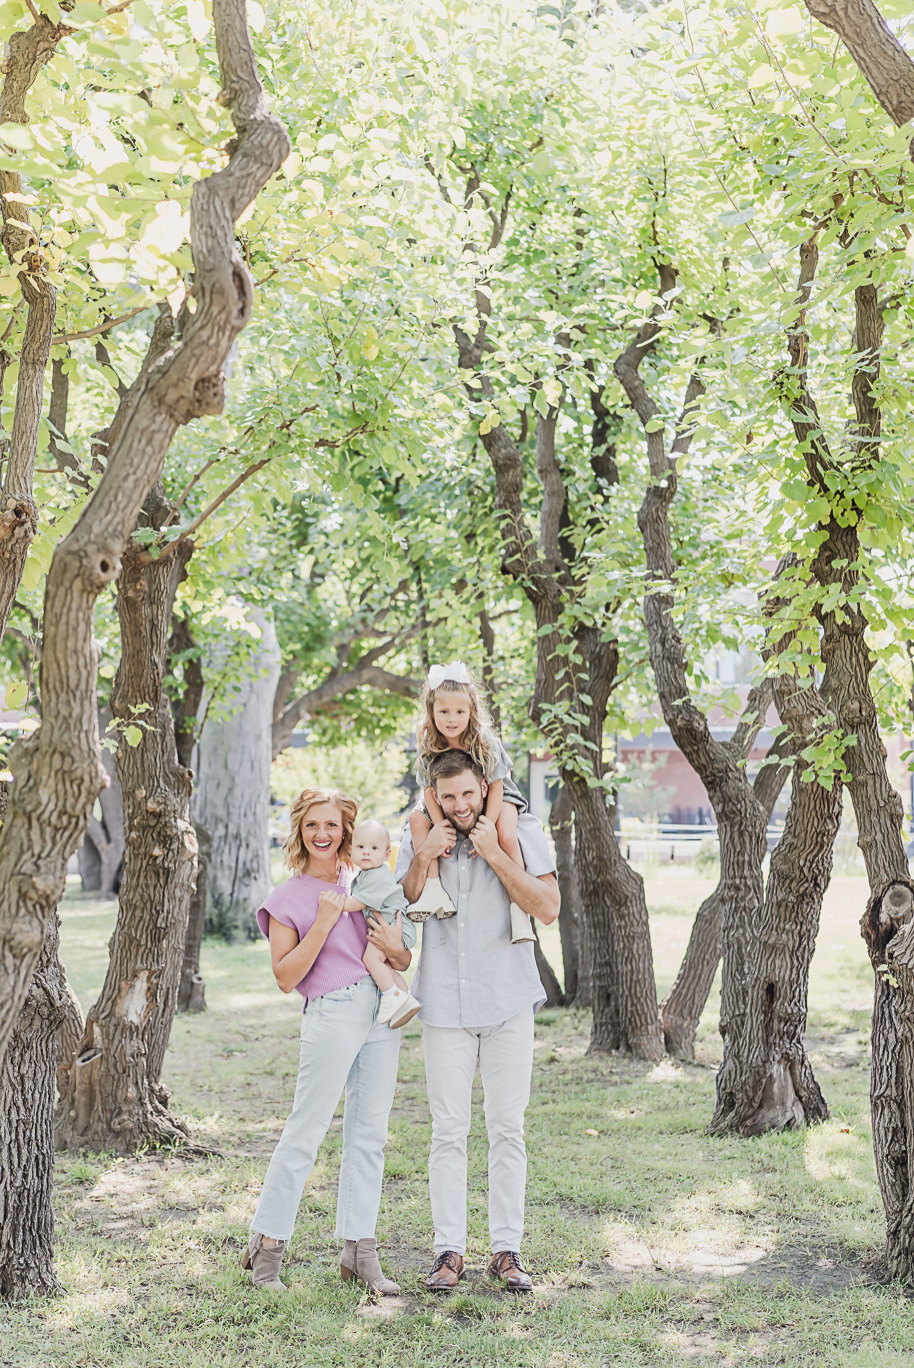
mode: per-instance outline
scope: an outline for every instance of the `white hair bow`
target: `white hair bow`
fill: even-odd
[[[471,682],[468,670],[464,663],[460,661],[455,661],[444,665],[434,665],[430,667],[428,675],[428,684],[431,689],[436,689],[446,681],[467,684]]]

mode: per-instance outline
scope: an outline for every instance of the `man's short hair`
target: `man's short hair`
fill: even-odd
[[[473,774],[481,786],[485,780],[485,775],[481,766],[469,752],[457,749],[450,749],[433,758],[429,767],[430,786],[436,790],[440,781],[455,778],[468,770]]]

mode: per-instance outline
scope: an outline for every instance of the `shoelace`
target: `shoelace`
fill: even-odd
[[[501,1251],[493,1261],[500,1274],[504,1274],[506,1267],[509,1266],[514,1268],[521,1272],[525,1272],[521,1264],[518,1253],[511,1251]]]
[[[431,1272],[434,1273],[438,1271],[444,1266],[455,1272],[459,1272],[457,1261],[458,1256],[451,1252],[446,1251],[436,1257]]]

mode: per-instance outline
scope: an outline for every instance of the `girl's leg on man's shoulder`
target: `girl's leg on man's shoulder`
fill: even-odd
[[[346,1080],[343,1125],[343,1143],[338,1194],[336,1235],[345,1240],[358,1240],[374,1236],[384,1172],[384,1149],[387,1140],[388,1122],[396,1085],[400,1034],[386,1026],[374,1025],[352,1063]]]
[[[418,851],[424,843],[431,831],[432,824],[427,815],[418,808],[414,808],[409,814],[409,827],[414,852]],[[438,878],[439,868],[437,858],[429,863],[427,874],[428,879]]]
[[[287,1240],[291,1237],[300,1200],[321,1143],[329,1127],[353,1062],[370,1029],[358,1007],[359,990],[357,986],[309,1002],[302,1024],[300,1062],[293,1107],[269,1164],[251,1230],[274,1239]],[[362,995],[378,999],[370,979],[365,979],[370,991]]]
[[[525,864],[517,836],[518,810],[516,806],[509,802],[504,802],[496,822],[496,828],[501,848],[523,869]]]

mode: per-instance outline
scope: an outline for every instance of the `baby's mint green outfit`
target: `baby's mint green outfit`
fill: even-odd
[[[377,868],[360,871],[351,884],[349,895],[373,911],[389,925],[395,925],[397,911],[403,913],[402,924],[402,936],[404,948],[410,949],[416,944],[417,934],[415,924],[405,916],[408,903],[401,884],[397,882],[388,866],[385,864]]]

